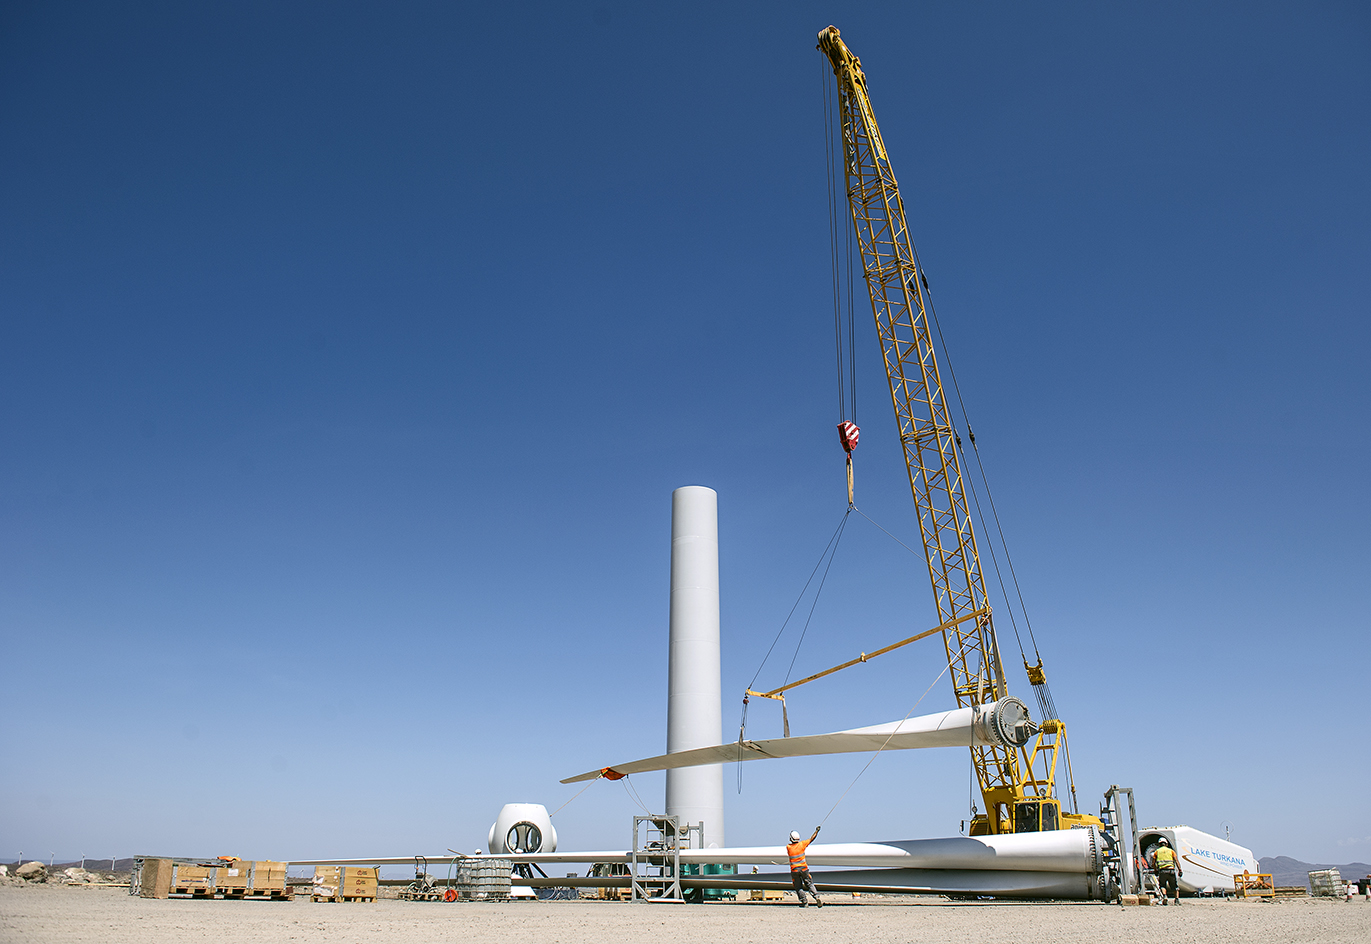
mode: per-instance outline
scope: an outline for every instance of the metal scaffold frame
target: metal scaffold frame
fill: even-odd
[[[681,902],[685,900],[680,883],[681,872],[680,851],[684,848],[704,848],[703,822],[692,825],[681,826],[677,815],[652,814],[634,816],[632,849],[630,859],[631,901]]]
[[[1101,808],[1101,818],[1105,824],[1102,830],[1108,848],[1107,861],[1115,873],[1115,880],[1122,895],[1134,895],[1144,891],[1144,884],[1138,861],[1138,829],[1132,788],[1112,784],[1104,795],[1104,803]]]

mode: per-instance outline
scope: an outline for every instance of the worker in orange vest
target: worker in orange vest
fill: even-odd
[[[790,842],[786,847],[792,879],[792,883],[802,907],[808,906],[805,894],[806,890],[813,896],[818,907],[822,907],[823,903],[818,894],[808,867],[805,852],[807,848],[819,834],[821,827],[817,827],[808,840],[802,840],[799,831],[791,831]]]

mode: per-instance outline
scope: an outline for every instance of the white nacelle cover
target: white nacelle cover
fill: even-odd
[[[548,812],[543,804],[521,803],[510,803],[503,807],[488,834],[488,851],[495,855],[554,853],[557,846],[557,837]]]
[[[1179,859],[1181,872],[1177,882],[1181,890],[1189,893],[1212,892],[1232,893],[1234,889],[1233,877],[1245,871],[1256,874],[1261,871],[1259,863],[1251,850],[1191,827],[1180,825],[1140,829],[1138,833],[1140,851],[1145,852],[1154,846],[1157,838],[1166,838]]]

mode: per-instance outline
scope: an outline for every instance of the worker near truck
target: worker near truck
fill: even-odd
[[[806,891],[813,896],[818,907],[822,907],[823,903],[818,894],[808,867],[805,852],[820,832],[821,826],[817,826],[808,840],[802,840],[799,831],[791,831],[790,842],[786,847],[791,873],[792,883],[801,907],[807,906]]]
[[[1176,904],[1180,903],[1178,884],[1178,879],[1182,873],[1179,864],[1179,860],[1166,839],[1161,839],[1153,854],[1154,864],[1162,897],[1162,904],[1167,905],[1167,894],[1168,888]]]

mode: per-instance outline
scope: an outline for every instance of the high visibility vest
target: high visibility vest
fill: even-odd
[[[786,848],[789,859],[790,869],[792,872],[796,871],[807,870],[808,867],[805,855],[805,851],[811,840],[805,840],[789,844]]]
[[[1176,859],[1174,851],[1168,847],[1162,846],[1157,849],[1154,855],[1157,869],[1174,869],[1176,866]]]

